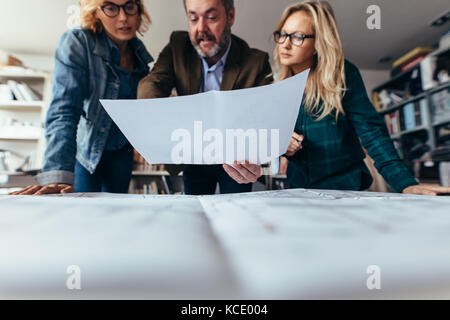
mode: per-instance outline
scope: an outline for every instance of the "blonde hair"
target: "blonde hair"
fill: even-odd
[[[335,112],[337,121],[339,113],[345,114],[342,104],[342,98],[346,90],[345,79],[345,61],[340,37],[333,10],[327,1],[304,1],[293,5],[286,8],[279,21],[276,30],[280,31],[288,18],[295,12],[303,11],[311,17],[313,22],[313,30],[315,37],[315,49],[317,53],[314,55],[313,62],[308,79],[308,83],[305,89],[305,108],[309,114],[316,116],[318,121]],[[281,65],[277,45],[274,52],[275,65],[279,68],[279,80],[285,79],[294,75],[293,69]]]
[[[84,29],[88,29],[96,33],[102,32],[103,28],[101,21],[96,17],[96,11],[98,7],[102,5],[106,1],[102,0],[79,0],[81,11],[80,19],[81,25]],[[148,30],[148,27],[151,23],[151,19],[142,0],[135,0],[139,7],[139,14],[138,25],[137,30],[141,35]]]

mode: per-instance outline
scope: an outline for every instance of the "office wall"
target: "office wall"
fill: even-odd
[[[52,71],[54,66],[54,60],[53,56],[49,55],[43,55],[21,54],[13,54],[17,57],[22,60],[27,67],[48,71]],[[361,69],[361,74],[365,84],[368,95],[371,96],[372,89],[389,79],[389,71],[385,70],[373,70]]]

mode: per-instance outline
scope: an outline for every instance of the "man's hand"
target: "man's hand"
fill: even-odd
[[[292,156],[298,151],[302,149],[302,142],[304,138],[304,136],[302,135],[300,135],[294,132],[290,141],[286,154],[286,156]]]
[[[250,164],[247,160],[239,164],[236,160],[232,166],[225,164],[223,166],[224,169],[230,177],[240,184],[245,184],[252,183],[256,182],[258,178],[262,176],[262,170],[260,165]]]
[[[71,185],[63,184],[51,184],[49,185],[43,186],[37,185],[33,186],[29,186],[21,190],[14,192],[8,194],[10,195],[32,195],[55,194],[60,194],[73,193],[74,191],[73,187]]]
[[[431,195],[435,196],[441,194],[450,194],[450,187],[444,187],[437,185],[430,185],[418,184],[420,185],[416,185],[405,188],[401,193],[408,194]]]

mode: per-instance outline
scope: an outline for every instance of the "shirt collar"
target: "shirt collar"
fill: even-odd
[[[217,68],[225,66],[226,62],[231,46],[231,39],[230,39],[227,50],[220,60],[214,65],[210,67],[209,66],[206,60],[203,56],[200,56],[202,63],[203,69],[205,72],[208,71],[212,71],[214,72]]]

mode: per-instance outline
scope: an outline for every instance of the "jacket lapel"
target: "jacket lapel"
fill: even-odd
[[[191,95],[199,93],[201,85],[202,77],[202,69],[200,57],[191,44],[188,51],[187,62],[188,67],[187,70],[187,74],[185,78],[188,82],[188,87],[190,91],[185,94]]]
[[[105,32],[103,30],[99,35],[94,37],[95,41],[94,49],[93,50],[93,54],[100,56],[105,60],[109,62],[110,60],[111,62],[111,55],[107,40],[107,36]]]
[[[241,70],[240,61],[240,51],[238,46],[236,42],[232,38],[231,47],[227,59],[224,69],[221,86],[221,90],[232,90],[234,87],[238,76]]]

